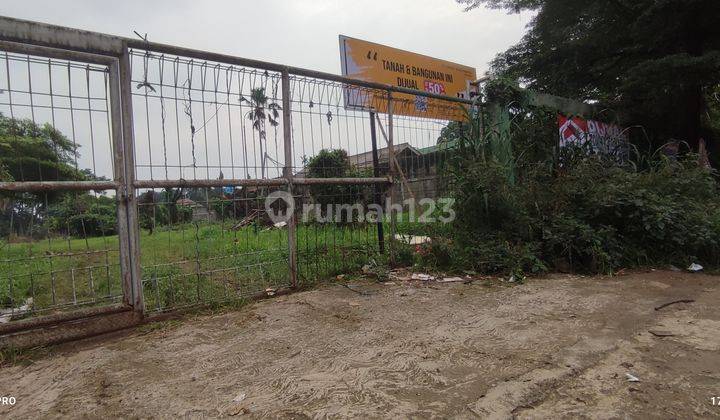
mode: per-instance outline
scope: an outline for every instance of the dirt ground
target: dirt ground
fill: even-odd
[[[257,303],[236,311],[187,319],[177,323],[63,345],[30,364],[0,368],[0,394],[17,397],[13,408],[0,407],[0,415],[21,418],[55,417],[194,418],[233,416],[299,418],[389,417],[412,418],[667,418],[720,417],[720,407],[711,406],[711,398],[720,396],[720,277],[675,272],[651,271],[610,278],[557,275],[512,287],[498,282],[379,284],[368,281],[352,281],[355,291],[337,284]],[[678,299],[692,299],[696,302],[671,305],[658,311],[653,308]],[[627,373],[640,379],[630,383]]]

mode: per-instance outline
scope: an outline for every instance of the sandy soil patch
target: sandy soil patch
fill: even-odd
[[[0,393],[18,398],[15,407],[0,407],[0,414],[18,418],[57,417],[221,417],[230,416],[304,418],[384,417],[417,418],[477,417],[488,418],[609,418],[642,417],[679,418],[720,416],[720,407],[711,406],[711,397],[720,395],[720,277],[657,271],[612,278],[557,275],[512,287],[502,284],[422,283],[383,285],[368,280],[352,281],[355,291],[335,285],[257,303],[237,311],[188,319],[170,327],[148,332],[136,331],[63,345],[29,365],[0,368]],[[694,303],[673,305],[658,311],[654,307],[678,299],[694,299]],[[628,383],[627,372],[641,380]]]

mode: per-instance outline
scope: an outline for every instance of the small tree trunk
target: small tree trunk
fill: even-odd
[[[265,155],[263,145],[263,139],[261,135],[259,142],[260,144],[261,164],[261,178],[264,179],[265,177]]]

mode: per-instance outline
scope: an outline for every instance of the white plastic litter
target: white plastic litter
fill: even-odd
[[[401,235],[396,234],[394,238],[398,241],[411,245],[419,245],[431,242],[431,238],[426,236]]]
[[[693,272],[698,272],[703,270],[704,268],[704,267],[696,263],[692,263],[688,268],[688,271]]]
[[[0,324],[9,323],[14,315],[19,313],[23,313],[28,311],[32,308],[33,304],[33,297],[26,299],[25,303],[19,307],[15,308],[3,309],[0,310]]]
[[[633,375],[629,373],[626,373],[626,375],[628,382],[640,382],[640,379]]]
[[[448,283],[463,282],[467,281],[465,279],[458,277],[445,277],[447,278],[439,279],[436,281],[439,283]]]

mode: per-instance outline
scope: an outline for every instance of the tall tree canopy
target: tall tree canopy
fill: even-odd
[[[5,117],[0,113],[0,177],[20,181],[41,181],[80,180],[88,178],[88,174],[77,170],[73,164],[77,156],[77,147],[59,131],[48,124],[41,126],[29,120],[22,120]]]
[[[469,10],[481,6],[506,9],[512,12],[528,11],[536,13],[525,36],[519,43],[497,57],[492,64],[492,73],[517,78],[530,89],[585,100],[596,100],[608,105],[618,112],[624,122],[643,126],[655,142],[661,143],[671,139],[687,141],[694,148],[702,137],[710,143],[718,139],[716,112],[719,107],[717,87],[720,82],[720,0],[456,0]]]
[[[23,120],[5,117],[0,113],[0,181],[61,181],[95,179],[105,179],[96,176],[89,170],[77,170],[75,163],[78,156],[77,146],[60,132],[49,124],[39,125],[29,120]],[[64,230],[73,234],[91,235],[101,231],[111,231],[105,226],[112,223],[114,200],[106,197],[97,198],[86,193],[71,193],[63,191],[54,191],[45,193],[0,193],[0,235],[7,235],[11,233],[22,235],[30,234],[37,235],[51,228],[57,230],[61,224]]]

